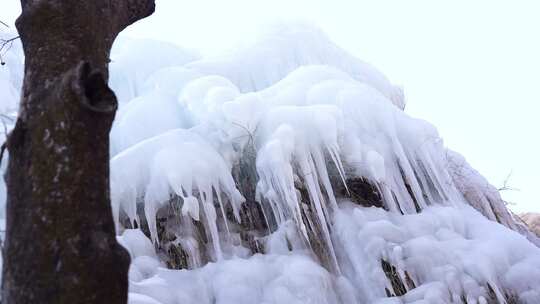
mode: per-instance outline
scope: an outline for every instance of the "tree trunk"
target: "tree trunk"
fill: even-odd
[[[115,230],[110,205],[109,176],[109,133],[117,107],[116,97],[107,85],[109,55],[112,44],[118,33],[130,24],[153,13],[154,0],[22,0],[22,13],[16,22],[25,52],[25,75],[19,116],[15,127],[8,139],[9,163],[6,174],[7,192],[7,220],[2,283],[2,304],[49,303],[127,303],[129,255],[115,240]]]

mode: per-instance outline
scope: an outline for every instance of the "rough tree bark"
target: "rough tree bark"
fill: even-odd
[[[18,120],[8,139],[9,163],[5,178],[7,185],[7,221],[2,282],[2,303],[127,303],[127,275],[130,256],[116,241],[113,221],[110,208],[109,181],[109,132],[117,107],[116,97],[107,85],[109,54],[116,35],[130,24],[153,13],[155,5],[153,0],[21,0],[22,12],[16,23],[26,56],[23,92]]]

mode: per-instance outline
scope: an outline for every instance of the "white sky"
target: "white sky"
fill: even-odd
[[[404,86],[408,102],[406,111],[413,116],[428,120],[436,126],[448,146],[459,152],[494,185],[500,186],[509,172],[513,172],[509,185],[521,190],[502,193],[506,199],[517,204],[510,207],[516,211],[540,211],[539,187],[540,177],[540,116],[540,17],[540,0],[374,0],[370,1],[354,0],[200,0],[192,1],[170,0],[157,0],[157,10],[155,14],[130,28],[127,34],[171,41],[183,46],[199,48],[209,53],[224,49],[255,31],[258,26],[277,20],[298,20],[311,22],[319,26],[338,44],[365,61],[372,63],[396,83]],[[0,7],[0,20],[13,22],[19,11],[19,0],[2,0]]]

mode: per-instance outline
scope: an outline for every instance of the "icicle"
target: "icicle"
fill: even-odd
[[[317,216],[323,232],[323,237],[330,254],[331,261],[338,274],[341,272],[338,264],[337,259],[328,228],[327,222],[328,214],[325,210],[323,195],[319,186],[316,172],[317,170],[310,155],[304,155],[300,157],[299,162],[310,197],[311,201],[315,208]]]
[[[186,197],[183,197],[182,215],[185,216],[189,216],[193,219],[197,221],[201,220],[200,219],[199,214],[199,204],[198,200],[194,197],[190,196]]]
[[[345,171],[343,167],[343,164],[340,158],[339,153],[339,147],[336,145],[329,146],[331,145],[327,146],[327,150],[329,153],[333,161],[337,168],[343,184],[346,190],[348,195],[350,196],[350,194],[347,183],[346,182],[345,175]]]

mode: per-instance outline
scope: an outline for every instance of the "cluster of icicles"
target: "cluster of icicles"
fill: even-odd
[[[377,71],[326,41],[320,32],[303,29],[286,36],[282,32],[235,55],[199,60],[196,55],[166,45],[156,48],[155,43],[129,42],[164,53],[150,56],[156,61],[143,67],[130,65],[138,59],[124,47],[113,56],[111,83],[119,95],[122,104],[112,131],[111,185],[113,209],[120,234],[124,229],[141,229],[148,235],[161,261],[171,268],[197,269],[210,262],[223,263],[231,259],[248,258],[254,254],[284,254],[301,251],[315,260],[340,281],[337,302],[371,303],[378,299],[421,293],[404,302],[430,299],[429,288],[438,292],[433,297],[446,300],[432,303],[485,303],[491,297],[503,304],[515,294],[523,301],[540,298],[528,286],[506,284],[499,273],[508,273],[516,262],[495,273],[470,274],[467,266],[440,286],[430,285],[435,280],[432,273],[410,267],[400,244],[416,235],[413,226],[425,219],[444,217],[443,209],[457,217],[476,213],[464,205],[469,204],[489,218],[535,239],[523,226],[518,224],[481,177],[454,153],[444,147],[434,127],[424,121],[412,118],[404,113],[403,94]],[[367,217],[380,222],[372,232],[361,224]],[[365,233],[366,247],[356,245],[354,233]],[[380,281],[367,283],[363,272],[372,272]],[[523,238],[524,245],[530,253],[537,249]],[[359,262],[359,257],[369,249],[372,255]],[[441,230],[444,224],[430,224],[429,229]],[[470,232],[469,228],[462,231],[464,240]],[[296,43],[299,34],[306,45]],[[540,267],[538,256],[531,264]],[[446,296],[441,293],[445,288],[451,291]],[[432,265],[440,263],[429,256]],[[452,223],[452,229],[462,229]]]
[[[260,92],[243,94],[227,79],[217,76],[203,76],[190,81],[183,87],[179,100],[171,98],[169,107],[176,107],[177,120],[187,117],[191,120],[191,128],[169,130],[140,142],[117,154],[111,161],[113,206],[117,215],[120,206],[132,222],[137,220],[137,203],[142,200],[152,239],[157,241],[156,214],[158,209],[169,202],[172,193],[182,199],[181,213],[199,221],[202,213],[218,259],[221,254],[215,204],[221,212],[221,221],[227,226],[226,205],[230,204],[236,220],[240,222],[239,210],[244,200],[232,176],[232,168],[247,156],[244,151],[255,153],[254,163],[245,165],[255,167],[257,175],[256,201],[269,207],[262,207],[266,221],[274,221],[279,225],[292,219],[307,241],[307,229],[301,214],[302,196],[295,185],[302,184],[308,194],[307,201],[314,209],[315,220],[320,223],[322,236],[327,247],[332,249],[327,220],[337,207],[337,201],[332,184],[340,183],[347,189],[346,179],[364,178],[377,188],[387,209],[393,212],[413,213],[435,203],[448,203],[457,194],[445,169],[444,150],[434,130],[426,123],[409,118],[378,91],[353,79],[334,68],[325,66],[311,66],[300,68],[275,85]],[[160,108],[151,113],[137,110],[147,103],[155,107],[165,102],[166,96],[160,96],[160,92],[153,92],[129,103],[119,116],[113,139],[132,121],[138,125],[140,121],[132,112],[153,115],[157,125],[163,124]],[[331,180],[328,163],[336,170],[338,179]],[[335,254],[331,253],[334,264]]]

